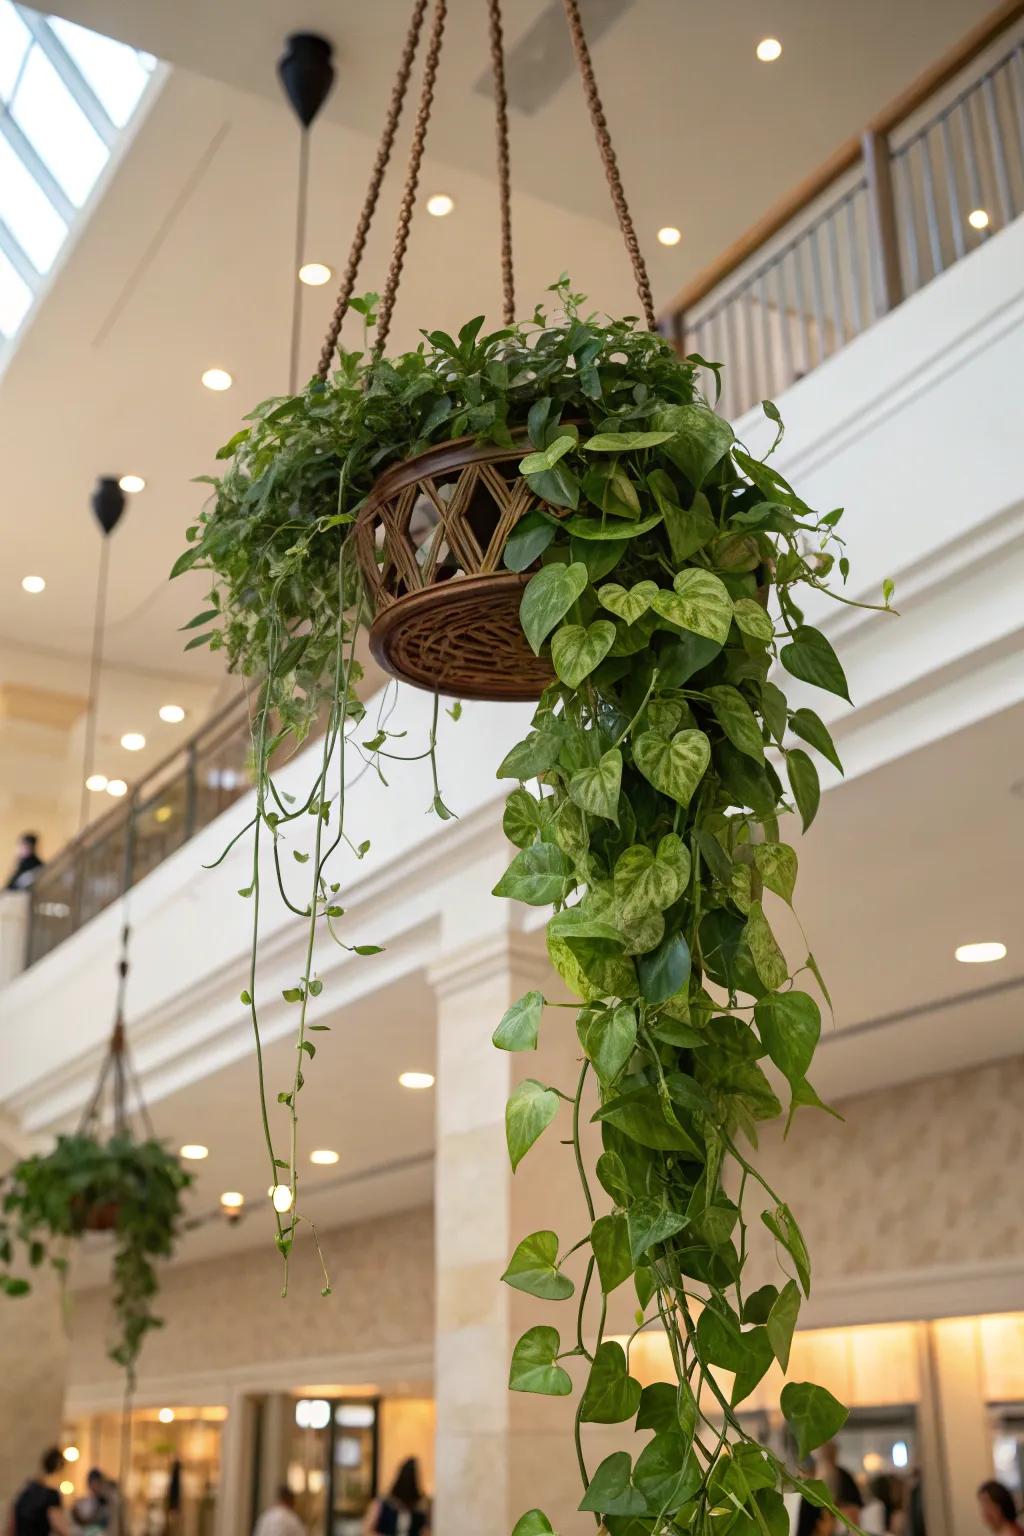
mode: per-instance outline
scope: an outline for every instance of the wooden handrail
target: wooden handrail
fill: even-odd
[[[661,319],[670,327],[674,319],[690,310],[817,199],[837,179],[861,160],[863,133],[844,140],[825,162],[770,208],[753,226],[731,244],[716,260],[699,271],[661,311]],[[886,135],[926,103],[931,96],[953,78],[1005,30],[1024,15],[1024,0],[1004,0],[894,99],[866,125],[865,134]]]

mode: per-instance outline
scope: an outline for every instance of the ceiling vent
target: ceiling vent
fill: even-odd
[[[575,63],[562,0],[552,0],[518,42],[506,52],[505,69],[509,105],[525,115],[534,115],[551,100],[563,83],[575,70]],[[581,7],[588,40],[592,47],[631,7],[633,0],[586,0]],[[474,84],[475,92],[490,99],[493,94],[493,84],[489,67]]]

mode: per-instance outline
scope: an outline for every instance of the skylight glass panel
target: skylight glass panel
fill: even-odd
[[[141,55],[129,46],[91,31],[58,17],[51,17],[47,24],[60,41],[99,100],[115,127],[123,127],[130,119],[148,83],[153,65],[150,55]]]
[[[10,0],[0,0],[0,101],[8,101],[15,87],[31,38],[30,32],[14,8]]]
[[[0,137],[0,218],[39,274],[48,272],[67,234],[66,224],[5,138]]]
[[[27,314],[33,299],[32,290],[23,280],[6,256],[0,250],[0,337],[13,337]]]
[[[46,57],[36,46],[30,52],[10,109],[13,118],[74,204],[80,207],[86,199],[109,156],[107,148]]]

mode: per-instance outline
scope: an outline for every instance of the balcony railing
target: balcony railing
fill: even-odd
[[[911,294],[921,288],[1024,211],[1024,3],[1006,3],[867,127],[863,134],[846,142],[815,175],[764,217],[720,259],[691,282],[667,309],[664,320],[680,350],[728,362],[721,408],[735,416],[800,379]]]
[[[31,889],[26,964],[31,966],[123,894],[251,788],[249,761],[251,742],[248,711],[244,699],[199,730],[178,751],[140,779],[127,799],[87,828],[43,869]]]

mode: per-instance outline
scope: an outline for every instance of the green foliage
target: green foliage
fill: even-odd
[[[47,1258],[62,1278],[67,1274],[69,1246],[98,1222],[112,1230],[114,1241],[112,1308],[116,1330],[108,1351],[111,1359],[125,1368],[131,1383],[146,1333],[162,1324],[152,1307],[158,1288],[154,1261],[171,1255],[182,1212],[181,1196],[193,1180],[174,1156],[157,1140],[137,1141],[125,1133],[101,1143],[90,1134],[60,1135],[52,1152],[23,1159],[4,1176],[0,1225],[0,1289],[10,1296],[27,1294],[31,1284],[10,1271],[19,1242],[26,1250],[29,1266],[36,1268]]]

